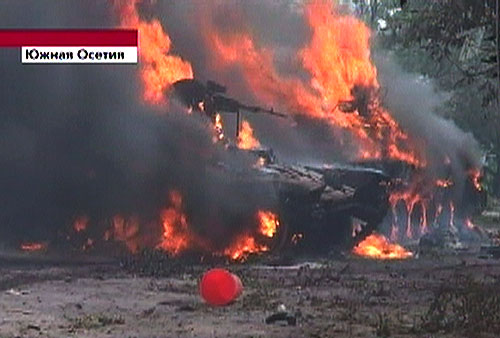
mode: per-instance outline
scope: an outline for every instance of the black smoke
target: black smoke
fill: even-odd
[[[157,221],[162,209],[168,206],[168,193],[174,188],[184,195],[184,209],[195,230],[222,246],[242,229],[251,226],[255,211],[260,208],[275,208],[275,191],[267,184],[256,184],[254,179],[238,180],[238,172],[246,178],[254,159],[213,144],[210,124],[200,116],[183,114],[183,108],[171,105],[166,112],[142,103],[138,66],[110,65],[106,66],[86,65],[21,65],[19,50],[0,50],[0,235],[4,242],[13,243],[23,240],[57,240],[69,227],[76,216],[87,215],[96,235],[101,235],[109,225],[109,218],[117,214],[140,217],[144,222]],[[223,71],[212,68],[210,57],[204,47],[201,21],[207,17],[230,31],[249,26],[262,46],[273,46],[279,73],[300,78],[305,76],[296,60],[296,54],[308,41],[311,33],[304,21],[300,1],[249,2],[245,1],[220,2],[216,1],[143,1],[138,5],[142,18],[158,18],[172,39],[172,52],[191,62],[196,77],[201,80],[213,79],[228,86],[228,94],[246,103],[261,104],[246,85],[242,75],[236,68]],[[435,170],[441,165],[443,153],[449,154],[459,177],[471,162],[477,164],[477,146],[472,138],[431,111],[444,99],[429,86],[413,83],[412,77],[381,59],[378,63],[382,87],[387,88],[384,103],[411,136],[425,141],[431,155],[436,155]],[[310,163],[329,163],[346,158],[354,151],[349,144],[340,145],[337,140],[345,138],[341,130],[333,132],[323,121],[307,119],[296,120],[246,114],[262,144],[273,147],[281,159]],[[62,2],[31,0],[5,0],[0,3],[0,28],[101,28],[118,26],[119,20],[111,2],[69,0]]]
[[[183,207],[194,230],[217,246],[226,244],[242,229],[255,225],[255,213],[260,208],[273,208],[273,191],[266,185],[242,183],[232,172],[249,171],[255,159],[245,154],[226,151],[222,146],[213,144],[210,122],[199,116],[185,114],[184,109],[173,104],[166,108],[150,107],[141,101],[141,90],[137,65],[24,65],[20,63],[20,50],[0,50],[0,134],[0,235],[2,242],[15,246],[21,241],[32,240],[57,241],[68,233],[76,217],[85,215],[90,219],[88,232],[100,237],[110,225],[109,220],[115,215],[138,217],[142,223],[159,222],[160,211],[169,206],[169,191],[178,190],[183,196]],[[7,1],[0,4],[0,20],[3,28],[114,27],[118,22],[110,3],[71,1],[57,3],[46,1]]]

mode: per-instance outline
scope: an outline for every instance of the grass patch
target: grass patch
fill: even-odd
[[[124,319],[119,315],[113,315],[111,316],[107,314],[102,313],[90,314],[79,317],[67,319],[71,322],[71,328],[75,330],[78,329],[94,329],[104,327],[110,325],[116,325],[125,323]]]
[[[390,337],[391,335],[390,324],[390,320],[387,314],[383,313],[379,313],[377,317],[377,322],[375,326],[375,333],[377,337]]]
[[[476,281],[471,276],[459,278],[449,283],[444,284],[437,289],[434,293],[433,299],[427,312],[422,319],[422,329],[428,332],[432,332],[443,331],[448,333],[457,332],[463,332],[477,336],[480,333],[496,333],[500,332],[500,281],[497,280],[493,282]]]

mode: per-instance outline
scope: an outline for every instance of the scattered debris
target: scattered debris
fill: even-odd
[[[304,262],[300,263],[291,265],[259,265],[252,267],[253,269],[266,270],[298,270],[309,269],[307,270],[315,269],[319,269],[325,267],[325,264],[320,263],[316,262]]]
[[[146,309],[141,313],[142,317],[146,317],[154,313],[156,309],[156,307],[153,307]]]
[[[29,291],[24,290],[24,291],[17,290],[10,288],[12,289],[10,289],[6,291],[4,291],[8,294],[16,296],[26,295],[29,294]]]
[[[297,320],[295,315],[290,314],[287,310],[285,305],[284,304],[280,304],[277,309],[277,312],[274,313],[267,317],[265,321],[266,324],[272,324],[278,322],[285,322],[290,326],[295,326]]]
[[[480,257],[490,258],[494,258],[499,259],[500,257],[500,246],[496,245],[493,245],[489,246],[481,246],[480,251]]]
[[[197,309],[195,307],[189,304],[184,304],[186,305],[182,305],[177,308],[177,311],[184,312],[193,312]]]
[[[425,251],[435,249],[448,249],[457,250],[464,249],[465,245],[459,240],[458,232],[454,228],[448,227],[437,227],[432,231],[422,236],[419,241],[419,247],[420,251],[425,253]]]
[[[40,326],[32,324],[28,324],[27,327],[27,329],[31,330],[40,331],[41,331],[41,330]]]

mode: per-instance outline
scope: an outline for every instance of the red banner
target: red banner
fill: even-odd
[[[48,29],[38,30],[24,29],[20,30],[8,29],[0,30],[0,47],[12,47],[35,46],[39,47],[58,46],[91,46],[98,47],[103,46],[112,47],[137,46],[138,38],[138,34],[136,29],[99,29],[91,30],[87,29],[67,30]]]

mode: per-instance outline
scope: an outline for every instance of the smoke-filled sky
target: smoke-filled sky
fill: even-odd
[[[138,75],[138,65],[21,65],[18,49],[0,50],[0,183],[0,237],[11,239],[52,239],[78,215],[86,214],[97,224],[116,214],[137,215],[148,221],[155,219],[168,202],[168,192],[173,189],[180,190],[185,198],[186,213],[201,233],[214,236],[235,232],[234,228],[250,226],[248,221],[259,207],[274,207],[272,188],[232,183],[211,169],[221,160],[246,169],[250,159],[225,152],[220,145],[213,145],[210,124],[198,116],[187,116],[175,103],[166,108],[151,107],[141,101],[141,85]],[[310,38],[311,34],[298,4],[287,1],[229,1],[146,1],[139,5],[142,18],[158,18],[172,39],[173,52],[191,63],[196,77],[204,81],[212,79],[228,86],[228,94],[250,104],[261,104],[244,80],[239,68],[217,69],[213,64],[212,56],[205,48],[201,23],[208,19],[221,30],[236,31],[249,28],[262,46],[272,46],[275,51],[275,66],[282,73],[302,78],[306,76],[296,60],[295,54]],[[388,60],[377,61],[382,85],[388,87],[387,104],[401,124],[410,128],[410,134],[430,144],[448,148],[458,156],[468,156],[469,145],[474,141],[453,125],[429,112],[442,100],[430,87],[414,81]],[[331,128],[317,120],[295,120],[245,114],[245,118],[251,121],[256,135],[263,145],[272,147],[282,160],[312,163],[330,162],[344,158],[351,148],[347,143],[340,147]],[[3,0],[0,5],[0,28],[97,28],[118,26],[119,20],[113,3],[101,1],[32,1]],[[226,132],[231,136],[232,127]]]

